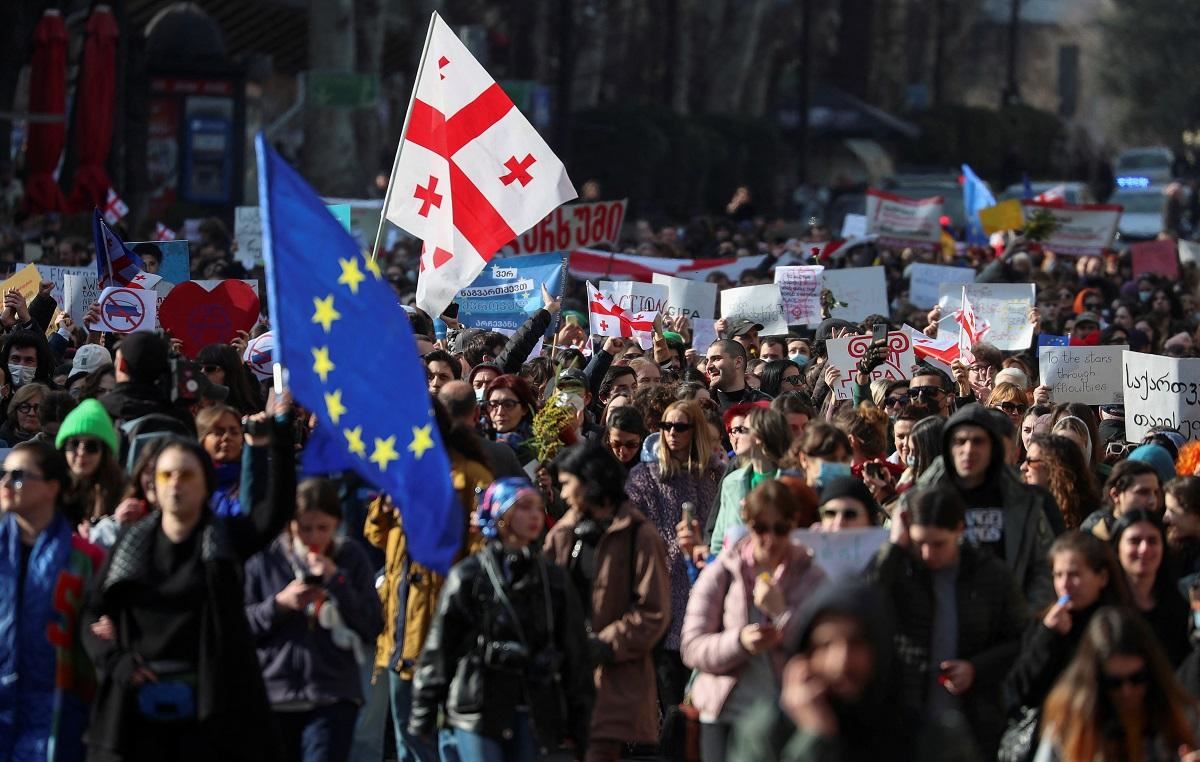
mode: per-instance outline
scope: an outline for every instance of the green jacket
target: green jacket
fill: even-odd
[[[742,526],[742,502],[751,489],[753,470],[749,464],[736,469],[727,475],[719,486],[719,496],[716,519],[710,541],[709,551],[712,556],[719,555],[723,545],[724,536],[729,529]],[[764,476],[772,479],[777,477],[779,473],[778,468]]]

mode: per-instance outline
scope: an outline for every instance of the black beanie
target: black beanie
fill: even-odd
[[[154,383],[167,373],[169,368],[169,348],[166,342],[156,334],[145,332],[128,334],[117,347],[124,363],[124,370],[132,380],[142,383]]]
[[[819,504],[823,506],[827,502],[834,499],[847,497],[860,500],[874,519],[880,510],[877,503],[864,482],[857,478],[850,476],[840,476],[832,479],[823,486],[819,498]]]

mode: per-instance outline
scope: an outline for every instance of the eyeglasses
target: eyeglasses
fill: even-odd
[[[1046,460],[1043,458],[1025,458],[1027,459],[1023,462],[1028,465],[1035,465],[1043,462]]]
[[[693,427],[691,423],[663,421],[660,425],[660,429],[667,432],[674,431],[680,432],[682,433],[690,431]]]
[[[1138,443],[1113,441],[1106,444],[1106,456],[1118,458],[1123,457],[1137,447]]]
[[[759,523],[755,522],[751,526],[752,531],[757,535],[765,535],[769,533],[782,537],[788,535],[794,528],[792,524],[783,521],[772,524]]]
[[[14,486],[19,488],[25,481],[45,481],[45,476],[33,473],[24,469],[0,469],[0,484],[6,479],[9,479]]]
[[[1009,401],[998,403],[998,407],[1006,413],[1012,415],[1023,415],[1029,407],[1026,405]]]
[[[898,407],[908,403],[910,399],[910,395],[906,394],[905,395],[895,396],[891,396],[884,399],[884,408]]]
[[[17,412],[21,414],[37,414],[39,410],[39,403],[22,403],[16,406]]]
[[[839,514],[844,521],[853,521],[859,519],[862,514],[858,509],[850,508],[844,509],[822,509],[821,514],[824,519],[832,520],[837,518]]]
[[[1137,687],[1144,685],[1149,681],[1149,674],[1148,669],[1144,668],[1125,675],[1114,675],[1107,673],[1102,674],[1101,682],[1104,688],[1111,691],[1120,689],[1127,684]]]
[[[750,433],[750,429],[742,424],[738,426],[734,426],[729,429],[729,435],[746,435]]]
[[[500,400],[490,400],[486,403],[489,410],[497,410],[502,409],[506,411],[511,411],[520,405],[519,400],[505,399]]]
[[[88,454],[98,454],[101,450],[101,442],[95,439],[70,437],[65,441],[63,449],[66,452],[75,452],[81,449]]]
[[[995,370],[992,366],[981,364],[969,365],[968,371],[973,374],[987,376],[993,374]]]
[[[782,383],[787,383],[793,385],[800,385],[802,382],[802,376],[799,374],[795,374],[791,375],[786,375],[781,379]]]
[[[910,387],[909,394],[913,399],[920,399],[924,397],[929,397],[935,399],[939,398],[944,394],[944,390],[939,387],[933,386],[922,386],[920,387]]]
[[[209,374],[215,373],[222,370],[221,366],[213,364],[206,364],[206,365],[201,366],[202,373]]]
[[[631,441],[627,442],[623,442],[615,440],[609,440],[609,446],[611,450],[637,450],[641,445],[637,442]]]

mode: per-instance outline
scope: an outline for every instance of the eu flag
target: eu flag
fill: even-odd
[[[979,215],[979,210],[995,205],[996,201],[987,185],[966,163],[961,166],[963,177],[964,212],[967,224],[966,237],[967,242],[971,244],[985,245],[988,241],[988,237],[985,233]]]
[[[303,179],[282,160],[260,134],[257,138],[258,179],[263,228],[263,247],[276,360],[289,370],[289,386],[297,402],[318,414],[321,445],[328,471],[351,469],[391,496],[399,508],[413,559],[444,574],[459,551],[463,519],[451,482],[449,461],[441,441],[428,393],[425,369],[419,358],[407,317],[376,263],[364,257],[355,241]]]

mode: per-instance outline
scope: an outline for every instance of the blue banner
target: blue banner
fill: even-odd
[[[492,259],[471,285],[461,290],[455,300],[459,305],[458,321],[469,327],[511,331],[517,329],[534,313],[544,306],[540,288],[544,284],[552,296],[562,296],[566,255],[562,252]]]
[[[1069,345],[1069,340],[1067,336],[1061,336],[1046,334],[1038,334],[1038,347],[1048,346],[1055,347],[1065,347]]]

